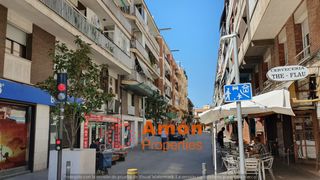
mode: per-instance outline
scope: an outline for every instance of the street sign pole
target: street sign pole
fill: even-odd
[[[239,163],[240,171],[240,176],[241,180],[245,180],[245,171],[244,166],[245,168],[244,157],[244,151],[243,138],[242,119],[241,105],[241,101],[237,101],[236,103],[237,109],[237,114],[238,132],[238,137],[239,151],[240,165]],[[238,54],[237,39],[237,35],[234,35],[233,38],[234,57],[235,67],[235,83],[240,85],[239,61],[238,63]]]

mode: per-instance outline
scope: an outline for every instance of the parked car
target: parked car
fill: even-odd
[[[174,131],[176,132],[173,134],[169,134],[169,141],[183,141],[185,139],[183,135],[179,134],[178,131]]]

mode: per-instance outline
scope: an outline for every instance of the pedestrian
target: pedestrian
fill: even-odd
[[[217,141],[222,149],[223,147],[224,149],[224,139],[223,141],[224,137],[224,132],[225,128],[223,127],[218,133],[217,137]]]
[[[162,145],[162,149],[163,151],[167,151],[167,134],[164,128],[162,128],[161,139]]]
[[[101,156],[100,151],[100,147],[99,147],[100,145],[99,138],[96,139],[91,143],[89,148],[94,149],[96,149],[96,172],[99,173],[100,167],[100,162],[99,164]]]
[[[257,136],[256,138],[255,136],[253,148],[254,152],[255,153],[260,154],[258,155],[262,156],[268,153],[266,146],[263,144],[262,143],[260,137]]]
[[[101,150],[100,149],[99,144],[100,146],[99,138],[96,139],[91,143],[89,148],[94,149],[96,149],[97,152]]]

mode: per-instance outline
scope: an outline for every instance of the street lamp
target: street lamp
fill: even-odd
[[[242,121],[241,102],[239,101],[236,102],[237,110],[237,115],[238,131],[238,135],[239,151],[240,165],[239,163],[240,171],[240,175],[242,180],[246,179],[245,178],[244,173],[245,175],[245,171],[244,169],[245,165],[244,158],[244,149],[243,140]],[[229,39],[233,39],[234,60],[235,64],[235,70],[234,68],[235,74],[235,83],[238,84],[240,83],[240,79],[239,66],[238,57],[237,38],[238,35],[235,33],[227,35],[221,37],[220,39],[220,43]]]
[[[161,31],[172,30],[172,28],[160,28],[159,31]]]

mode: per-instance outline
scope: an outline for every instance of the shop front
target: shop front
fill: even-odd
[[[294,155],[296,162],[311,164],[318,166],[317,159],[319,159],[320,152],[319,149],[319,113],[319,105],[318,107],[319,100],[317,92],[316,73],[310,75],[306,78],[295,82],[292,88],[291,95],[292,93],[293,108],[296,116],[292,118],[293,141],[294,143]],[[313,73],[312,68],[309,72]]]
[[[295,157],[297,161],[304,160],[315,161],[317,157],[316,142],[315,135],[315,131],[313,119],[313,111],[308,110],[310,111],[296,111],[296,117],[292,118],[293,126],[294,141],[295,149]]]
[[[30,110],[33,107],[27,105],[12,103],[4,103],[3,100],[0,104],[0,171],[4,170],[9,169],[20,167],[27,169],[29,168],[28,164],[29,162],[30,156],[28,152],[30,151],[30,139],[31,123],[31,119],[29,118],[32,113]]]
[[[121,123],[120,119],[112,116],[102,115],[96,115],[92,114],[87,116],[86,115],[86,120],[84,124],[83,147],[85,148],[89,148],[90,146],[94,141],[94,140],[99,139],[100,143],[108,145],[109,148],[120,148],[121,144]]]
[[[51,96],[45,92],[32,86],[3,79],[0,79],[0,177],[25,171],[35,171],[45,169],[47,168],[47,164],[49,135],[49,114],[50,106],[54,105]],[[37,156],[44,157],[42,158],[37,158]]]

